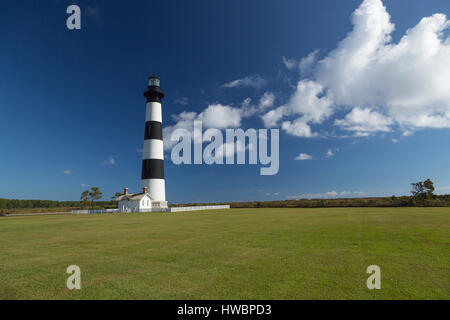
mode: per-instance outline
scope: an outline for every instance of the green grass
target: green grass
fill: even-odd
[[[177,213],[70,215],[26,217],[0,217],[0,299],[450,299],[450,208],[328,208],[323,209],[239,209]],[[68,290],[66,286],[66,267],[72,264],[80,266],[82,274],[82,290]],[[381,290],[368,290],[366,286],[366,267],[373,264],[381,267]]]

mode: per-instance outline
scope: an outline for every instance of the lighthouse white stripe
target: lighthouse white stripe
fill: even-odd
[[[165,180],[163,179],[145,179],[143,180],[142,181],[142,188],[147,187],[152,198],[157,201],[165,201]]]
[[[161,103],[157,102],[147,102],[146,107],[146,121],[157,121],[162,122],[162,116]]]
[[[143,159],[159,159],[164,160],[163,141],[158,139],[151,139],[147,140],[144,140],[143,155]]]

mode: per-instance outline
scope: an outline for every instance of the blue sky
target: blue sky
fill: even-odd
[[[62,1],[5,1],[0,4],[0,113],[1,158],[0,163],[0,198],[76,200],[87,186],[100,186],[106,200],[126,186],[131,192],[139,190],[146,99],[142,96],[149,74],[158,73],[166,96],[163,103],[163,126],[176,129],[181,112],[194,112],[197,117],[214,104],[242,113],[246,101],[257,109],[263,94],[270,94],[273,101],[250,116],[240,116],[240,128],[280,128],[280,169],[276,176],[259,176],[259,165],[174,165],[169,158],[165,161],[166,195],[169,202],[199,202],[288,199],[303,197],[374,196],[409,194],[409,182],[432,178],[440,193],[450,193],[450,97],[448,93],[450,57],[448,19],[435,13],[449,14],[449,1],[366,0],[361,6],[361,1],[117,1]],[[81,30],[68,30],[66,8],[73,3],[79,5],[82,13]],[[296,160],[303,152],[309,160]]]

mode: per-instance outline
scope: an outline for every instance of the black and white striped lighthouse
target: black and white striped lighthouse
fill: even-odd
[[[162,207],[166,207],[165,194],[164,165],[164,155],[162,131],[162,100],[164,94],[160,87],[160,78],[153,74],[149,79],[147,89],[144,93],[146,100],[146,115],[145,132],[143,152],[142,175],[142,188],[147,187],[150,195],[157,204]]]

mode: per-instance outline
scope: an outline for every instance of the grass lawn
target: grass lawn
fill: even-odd
[[[344,208],[300,209],[239,209],[177,213],[159,213],[0,217],[0,299],[450,299],[450,208]],[[366,286],[366,267],[373,264],[381,267],[381,290],[368,290]],[[82,290],[68,290],[66,268],[73,264],[81,266]]]

